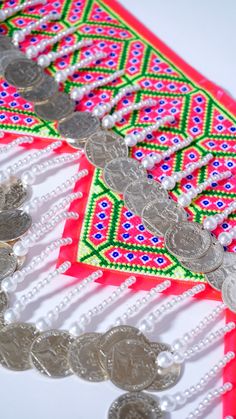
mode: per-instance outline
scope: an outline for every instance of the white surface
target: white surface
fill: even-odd
[[[165,2],[158,0],[151,1],[123,0],[123,4],[186,60],[209,78],[230,91],[236,96],[235,77],[236,64],[235,57],[231,49],[232,43],[231,39],[235,39],[236,31],[233,19],[235,15],[236,4],[234,0],[228,0],[224,3],[218,0],[198,1],[171,0]],[[49,380],[34,371],[16,373],[2,369],[0,373],[1,401],[0,415],[1,419],[103,419],[107,418],[107,411],[112,401],[122,393],[109,382],[94,384],[84,382],[74,376],[61,380]],[[185,310],[180,309],[168,317],[161,325],[156,327],[155,338],[171,343],[174,338],[180,336],[194,326],[201,317],[215,306],[215,302],[208,301],[194,302],[185,305]],[[223,345],[215,345],[212,349],[198,358],[187,364],[182,378],[178,386],[167,392],[170,394],[196,383],[199,379],[223,354]],[[63,276],[52,284],[51,288],[37,302],[33,303],[22,319],[26,321],[35,320],[53,306],[66,292],[65,287],[75,283],[73,278]],[[88,294],[78,300],[64,316],[65,322],[61,321],[57,326],[65,328],[82,313],[94,304],[101,300],[112,291],[112,287],[102,288],[97,285],[91,285]],[[50,190],[71,174],[76,171],[76,166],[57,171],[57,178],[52,173],[44,184],[37,185],[34,189],[34,196],[39,196],[47,190]],[[98,330],[103,330],[112,323],[119,311],[123,312],[128,299],[124,298],[124,303],[121,310],[119,301],[114,311],[108,310],[104,320],[96,319],[95,324]],[[184,419],[197,405],[202,396],[186,407],[172,414],[172,419]],[[222,407],[218,402],[213,409],[203,416],[211,419],[222,419]],[[22,284],[22,289],[31,282],[47,275],[42,273],[44,268],[38,270]],[[60,226],[50,237],[58,238],[63,230]],[[222,382],[220,378],[210,384],[209,388]],[[47,261],[46,268],[52,269],[53,264]],[[42,249],[42,242],[35,251]],[[223,325],[223,318],[216,326]],[[45,243],[51,241],[48,236]],[[138,296],[132,295],[133,300]]]

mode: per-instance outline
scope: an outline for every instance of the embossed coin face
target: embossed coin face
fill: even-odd
[[[236,276],[236,253],[224,252],[223,262],[221,266],[219,268],[212,272],[206,274],[205,276],[209,284],[215,289],[219,291],[221,291],[223,283],[227,276],[231,274],[235,274]]]
[[[71,345],[69,349],[68,355],[68,359],[71,369],[73,373],[86,380],[92,382],[98,382],[103,381],[107,379],[107,373],[102,367],[98,357],[98,339],[102,335],[98,333],[87,333],[78,337]]]
[[[206,254],[212,242],[212,237],[210,233],[202,228],[198,223],[190,222],[180,222],[180,223],[170,226],[165,235],[165,244],[169,252],[180,259],[187,260],[191,260],[195,259],[200,258]]]
[[[0,291],[0,330],[5,326],[4,321],[4,311],[7,309],[8,305],[8,299],[7,295],[4,291]]]
[[[229,274],[231,275],[227,276],[223,283],[222,288],[222,297],[223,301],[226,305],[232,312],[236,313],[236,274]]]
[[[0,35],[0,53],[4,52],[5,51],[12,50],[16,49],[12,43],[11,40],[11,38],[5,35]]]
[[[0,241],[10,242],[15,240],[22,236],[30,228],[32,221],[32,219],[30,215],[21,210],[16,209],[0,212]]]
[[[178,222],[186,221],[187,217],[186,211],[181,207],[177,206],[175,202],[171,199],[167,197],[168,198],[164,200],[159,198],[155,200],[151,201],[145,205],[142,211],[142,220],[145,228],[153,234],[160,236],[164,236],[169,227],[173,225]]]
[[[6,67],[4,72],[4,76],[8,83],[15,86],[19,88],[26,88],[31,87],[39,83],[43,76],[43,70],[33,61],[26,58],[16,58],[11,61]]]
[[[26,200],[28,195],[27,190],[27,189],[23,184],[20,179],[14,177],[9,180],[11,181],[7,183],[2,185],[5,194],[4,203],[0,209],[3,210],[9,210],[19,208]]]
[[[85,153],[88,160],[95,166],[100,168],[104,168],[107,163],[112,160],[119,157],[128,157],[128,148],[124,141],[123,137],[116,134],[108,131],[103,133],[101,130],[102,136],[96,133],[88,138],[85,147]]]
[[[157,367],[157,372],[154,380],[151,384],[147,389],[149,391],[162,391],[170,388],[174,386],[178,381],[180,377],[181,373],[181,364],[174,364],[170,367],[165,369],[160,367]],[[170,345],[164,344],[166,343],[151,342],[150,345],[156,356],[157,357],[160,352],[165,351],[170,351],[171,349]]]
[[[5,200],[5,196],[4,189],[0,184],[0,209],[1,211],[4,206]]]
[[[106,184],[109,188],[119,193],[123,193],[129,183],[133,182],[135,180],[141,179],[145,179],[147,176],[146,170],[143,167],[139,162],[131,158],[117,158],[107,163],[104,169],[103,177]]]
[[[24,56],[19,50],[15,49],[7,50],[3,52],[1,52],[1,47],[0,49],[0,74],[3,75],[6,67],[13,59],[20,58],[24,57]]]
[[[1,365],[9,369],[17,371],[21,371],[26,370],[31,368],[29,361],[29,354],[31,345],[34,340],[38,335],[38,333],[36,329],[33,325],[24,323],[13,323],[6,326],[0,331],[0,361]]]
[[[214,271],[216,269],[222,264],[224,255],[224,250],[220,243],[216,239],[212,238],[212,243],[209,249],[206,254],[202,257],[198,259],[187,261],[181,260],[181,264],[188,269],[193,272],[201,273],[205,273]]]
[[[66,93],[62,92],[57,92],[51,97],[46,101],[40,103],[36,103],[34,108],[36,113],[38,117],[44,120],[53,121],[57,121],[68,116],[73,113],[75,108],[75,104]]]
[[[141,393],[128,393],[124,394],[115,400],[110,407],[108,414],[108,419],[161,419],[165,417],[159,406],[157,401],[149,395],[145,393],[139,392]]]
[[[98,342],[98,352],[100,361],[102,366],[106,369],[107,362],[107,358],[114,345],[121,340],[126,339],[140,339],[144,342],[148,343],[149,342],[143,334],[135,327],[125,325],[121,326],[117,326],[112,328],[102,335]]]
[[[12,275],[16,269],[17,267],[17,258],[14,254],[12,250],[12,247],[6,243],[2,242],[0,242],[0,281],[6,277]]]
[[[72,147],[77,148],[83,149],[88,138],[93,134],[100,130],[100,120],[89,112],[75,112],[66,118],[59,122],[58,126],[58,130],[62,137],[66,138]]]
[[[45,101],[54,95],[58,90],[58,86],[54,79],[45,73],[44,73],[43,77],[39,84],[36,85],[29,89],[23,89],[19,91],[20,95],[26,100],[31,101],[29,102],[39,103]]]
[[[124,192],[124,202],[127,208],[135,214],[141,216],[143,209],[148,203],[153,201],[158,198],[161,201],[166,202],[168,199],[168,195],[167,191],[163,188],[159,182],[154,181],[150,179],[140,179],[133,182],[128,185]]]
[[[68,360],[68,353],[70,346],[74,340],[68,333],[64,331],[54,330],[50,330],[39,335],[34,341],[31,348],[30,355],[31,364],[35,368],[41,373],[49,377],[54,378],[60,378],[65,377],[72,374]]]

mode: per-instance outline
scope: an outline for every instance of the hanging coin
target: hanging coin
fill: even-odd
[[[0,205],[0,210],[9,210],[18,208],[26,201],[28,194],[27,189],[23,184],[21,180],[15,177],[13,177],[7,182],[1,185],[2,189],[3,188],[5,196],[4,203],[1,207]]]
[[[75,148],[79,148],[83,149],[88,138],[93,134],[100,130],[100,120],[89,112],[74,112],[74,113],[63,119],[58,123],[58,130],[61,136],[67,139],[70,145]]]
[[[212,242],[212,237],[209,231],[203,229],[203,227],[197,223],[191,222],[181,222],[174,225],[170,226],[165,235],[165,245],[169,252],[181,260],[192,260],[200,258],[206,254]]]
[[[49,330],[39,335],[34,341],[31,348],[30,354],[30,358],[32,366],[36,369],[42,374],[52,378],[62,378],[72,374],[68,360],[67,356],[70,346],[74,340],[70,334],[64,331],[54,330]]]
[[[5,69],[8,65],[13,59],[20,58],[24,57],[24,53],[23,55],[19,50],[15,49],[7,50],[3,52],[2,53],[0,48],[1,57],[0,55],[0,75],[4,76]]]
[[[5,326],[4,321],[4,312],[8,307],[8,299],[7,295],[4,291],[0,291],[0,330]]]
[[[53,78],[48,75],[45,72],[42,79],[39,84],[36,85],[29,89],[25,89],[19,90],[20,95],[26,100],[31,101],[29,102],[39,103],[45,101],[53,96],[58,90],[58,85]]]
[[[205,276],[209,284],[215,289],[221,292],[223,283],[227,276],[231,274],[236,274],[236,253],[224,252],[223,262],[221,266],[217,269],[215,271],[205,274]]]
[[[85,333],[74,340],[69,349],[68,356],[68,360],[72,371],[81,378],[87,381],[94,382],[98,382],[103,381],[107,379],[107,374],[101,365],[99,361],[98,354],[98,339],[102,335],[99,333]]]
[[[51,121],[57,121],[61,119],[66,117],[74,112],[75,107],[75,103],[66,93],[62,92],[57,92],[47,100],[38,104],[36,103],[34,108],[36,113],[38,117],[44,120]]]
[[[140,392],[141,393],[127,393],[122,395],[115,400],[110,407],[108,414],[108,419],[162,419],[164,418],[164,414],[161,410],[156,400],[148,394]]]
[[[5,200],[5,194],[4,189],[0,184],[0,212],[4,206]]]
[[[128,184],[138,179],[143,179],[147,177],[146,169],[137,161],[131,158],[117,158],[107,163],[104,169],[103,177],[106,184],[109,188],[119,193],[123,193],[126,188]]]
[[[222,287],[222,297],[223,301],[228,308],[233,312],[236,313],[236,274],[230,274],[224,281]]]
[[[22,236],[30,228],[32,221],[31,216],[22,210],[15,209],[13,210],[4,211],[0,212],[0,241],[10,242],[15,240]]]
[[[0,281],[6,277],[12,275],[15,271],[17,267],[17,258],[14,254],[12,250],[12,247],[6,243],[2,242],[0,242]]]
[[[103,131],[98,131],[98,132],[89,137],[85,145],[85,153],[88,160],[95,166],[100,168],[104,168],[107,163],[112,160],[119,157],[128,157],[128,148],[124,141],[123,137],[118,135],[113,132],[106,131],[102,132]]]
[[[4,76],[8,83],[16,87],[21,88],[26,88],[31,87],[39,83],[42,79],[44,74],[42,69],[33,61],[26,58],[16,58],[11,61],[5,69]]]
[[[200,273],[204,273],[211,272],[218,268],[218,267],[222,265],[223,260],[224,256],[224,250],[220,243],[214,238],[213,237],[212,242],[212,243],[209,249],[206,254],[202,257],[201,258],[188,261],[183,261],[185,260],[181,259],[181,264],[188,269],[193,272]]]
[[[4,52],[5,51],[12,50],[16,50],[15,46],[12,44],[11,39],[11,38],[5,35],[0,35],[0,53]]]
[[[19,371],[23,371],[31,368],[29,360],[29,354],[31,346],[34,340],[38,335],[36,328],[32,324],[20,323],[13,323],[4,327],[0,332],[0,364],[5,367],[12,370]]]

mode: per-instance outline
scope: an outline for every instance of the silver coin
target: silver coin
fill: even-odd
[[[12,370],[19,371],[30,369],[31,367],[29,360],[29,356],[30,348],[34,340],[38,336],[38,332],[33,324],[19,323],[13,323],[6,326],[0,331],[0,364],[5,367]]]
[[[10,210],[18,208],[26,201],[28,194],[27,189],[23,184],[21,180],[15,177],[14,177],[10,179],[10,181],[5,184],[1,185],[4,190],[5,197],[3,206],[0,206],[0,210]]]
[[[101,337],[98,343],[98,353],[100,362],[104,369],[106,369],[107,362],[107,358],[111,351],[114,345],[118,342],[124,339],[140,339],[147,343],[149,342],[146,338],[140,331],[140,330],[132,326],[124,325],[122,326],[116,326],[110,329],[105,333]]]
[[[148,387],[153,381],[156,375],[157,368],[156,363],[156,357],[154,352],[148,344],[139,339],[126,339],[121,341],[120,341],[113,346],[112,350],[107,359],[107,367],[106,369],[110,379],[116,386],[124,390],[131,391],[140,391]]]
[[[132,212],[137,215],[141,216],[144,206],[157,198],[165,203],[168,199],[168,194],[166,190],[162,186],[160,183],[150,179],[138,179],[127,186],[124,192],[124,197],[123,195],[124,202],[127,208]]]
[[[5,35],[0,35],[0,53],[4,52],[5,51],[12,50],[16,49],[12,43],[11,40],[11,38]]]
[[[169,227],[178,222],[182,222],[187,220],[187,214],[185,210],[181,207],[176,205],[176,204],[171,198],[163,199],[158,198],[146,204],[143,209],[141,216],[142,216],[142,221],[146,229],[155,235],[164,236]]]
[[[48,75],[45,72],[40,83],[32,87],[33,88],[19,90],[20,95],[26,100],[31,101],[29,102],[39,103],[45,101],[53,96],[58,90],[58,85],[53,78]]]
[[[0,281],[6,277],[12,275],[15,271],[17,267],[17,258],[14,254],[12,250],[12,247],[6,243],[2,242],[0,242]]]
[[[179,381],[181,373],[182,368],[181,364],[174,364],[170,367],[166,368],[157,367],[157,372],[154,380],[151,385],[146,389],[149,391],[162,391],[170,388],[174,386]],[[149,344],[157,357],[160,352],[165,351],[170,351],[171,349],[170,345],[163,343],[153,342]]]
[[[110,131],[104,132],[100,131],[100,132],[94,134],[87,139],[85,146],[85,153],[88,160],[95,166],[100,168],[104,168],[107,163],[112,160],[116,158],[127,157],[128,155],[128,148],[123,138],[113,132],[108,132]]]
[[[0,60],[0,74],[3,75],[4,75],[4,73],[5,69],[12,60],[12,59],[24,57],[24,53],[23,55],[19,50],[13,49],[9,50],[7,50],[3,52],[0,52],[1,53]]]
[[[30,358],[32,366],[36,369],[42,374],[52,378],[60,378],[65,377],[72,374],[72,372],[67,357],[70,346],[73,343],[74,339],[70,334],[64,331],[54,330],[49,330],[39,335],[34,341],[31,348],[30,354]]]
[[[236,274],[229,274],[231,275],[227,276],[223,283],[222,288],[222,297],[223,301],[228,308],[233,312],[236,313]]]
[[[17,239],[23,235],[30,227],[32,223],[32,219],[30,215],[21,210],[15,209],[13,210],[4,211],[0,212],[0,241],[7,242],[13,241]]]
[[[0,184],[0,212],[4,206],[5,200],[5,194],[4,189]]]
[[[123,193],[126,188],[129,184],[135,180],[142,179],[146,178],[147,174],[145,168],[137,161],[131,158],[117,158],[107,163],[104,169],[103,177],[106,184],[109,188],[119,193]]]
[[[181,260],[191,260],[195,259],[200,258],[206,254],[212,242],[212,237],[209,231],[203,229],[203,227],[197,223],[193,222],[181,222],[174,225],[170,226],[165,235],[165,245],[169,252]]]
[[[0,291],[0,330],[5,326],[4,317],[4,312],[7,308],[9,303],[7,294],[3,291]]]
[[[127,393],[122,395],[115,400],[112,404],[109,409],[108,415],[108,419],[160,419],[164,418],[164,414],[161,410],[158,403],[154,398],[149,395],[145,393],[140,392],[138,393]]]
[[[224,254],[224,250],[220,243],[216,239],[212,238],[212,243],[206,254],[202,257],[198,259],[188,261],[184,261],[183,259],[180,261],[183,266],[193,272],[200,273],[204,273],[211,272],[218,268],[218,267],[222,265],[223,261]]]
[[[59,122],[58,126],[58,130],[61,136],[66,138],[72,147],[76,148],[83,149],[88,138],[93,134],[100,130],[100,120],[91,113],[89,112],[74,112],[74,113],[65,118]]]
[[[26,88],[31,87],[39,83],[42,79],[44,73],[42,69],[38,66],[36,62],[33,61],[26,58],[16,58],[11,61],[6,67],[4,72],[4,76],[8,83],[19,88]]]
[[[53,121],[57,121],[61,119],[66,117],[74,112],[75,107],[75,103],[66,93],[62,92],[57,92],[51,97],[46,101],[40,103],[36,103],[34,109],[38,117],[44,120]]]
[[[68,356],[68,360],[72,371],[81,378],[87,381],[94,382],[99,382],[103,381],[107,379],[107,375],[106,371],[102,367],[98,357],[98,339],[102,335],[99,333],[85,333],[77,338],[71,345],[69,349]]]
[[[217,269],[215,271],[205,274],[205,276],[209,284],[215,289],[221,292],[223,283],[227,276],[231,274],[236,274],[236,253],[224,252],[223,262],[221,266]]]

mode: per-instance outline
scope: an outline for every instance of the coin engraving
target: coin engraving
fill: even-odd
[[[236,274],[229,274],[231,275],[227,276],[223,283],[222,288],[222,297],[223,301],[226,305],[232,312],[236,313]]]
[[[181,264],[188,269],[193,272],[200,273],[205,273],[213,271],[218,268],[222,264],[224,255],[224,250],[220,243],[215,239],[213,239],[211,245],[206,254],[202,257],[201,258],[188,261],[181,260]]]
[[[146,171],[141,164],[137,161],[131,158],[117,158],[108,162],[105,166],[103,176],[105,184],[111,189],[119,193],[123,193],[129,183],[133,182],[134,180],[146,178]]]
[[[7,294],[3,291],[0,291],[0,330],[5,326],[4,317],[4,312],[8,306],[8,298]]]
[[[98,382],[106,380],[107,376],[106,371],[102,367],[98,357],[98,346],[97,348],[98,339],[102,335],[98,333],[87,333],[78,337],[71,345],[69,349],[68,356],[68,360],[73,373],[77,375],[81,378],[87,381],[94,382]]]
[[[68,360],[67,355],[68,355],[68,351],[74,339],[68,333],[64,331],[55,330],[51,330],[43,333],[38,336],[34,341],[31,348],[30,354],[30,358],[32,366],[44,375],[54,378],[60,378],[65,377],[72,374]]]
[[[0,53],[1,53],[0,60],[0,74],[3,75],[5,70],[8,65],[13,59],[18,58],[24,57],[24,56],[19,50],[15,49],[7,50],[3,52],[1,52],[1,47],[0,45]]]
[[[108,415],[108,419],[160,419],[164,418],[164,414],[161,410],[157,402],[154,398],[149,395],[145,393],[140,392],[138,393],[127,393],[122,395],[115,400],[112,404],[109,409]]]
[[[19,208],[26,200],[28,195],[27,190],[27,189],[23,184],[21,180],[17,178],[11,178],[9,183],[1,185],[4,189],[5,198],[4,199],[4,203],[0,208],[2,210],[9,210]]]
[[[224,252],[223,262],[221,266],[219,268],[212,272],[205,274],[205,276],[209,284],[215,289],[219,291],[221,291],[223,283],[227,276],[231,274],[236,274],[236,254],[228,252]]]
[[[20,95],[26,100],[31,101],[29,102],[39,103],[44,101],[48,99],[54,95],[57,91],[58,90],[58,86],[54,79],[45,73],[40,83],[34,86],[29,89],[23,89],[19,90]]]
[[[11,61],[6,67],[4,72],[4,76],[8,83],[15,86],[19,88],[25,88],[33,86],[39,83],[43,76],[43,70],[33,61],[26,58],[16,58]]]
[[[9,242],[15,240],[20,237],[30,228],[32,221],[31,216],[23,211],[21,210],[16,209],[12,210],[4,211],[0,212],[0,241]]]
[[[34,109],[38,117],[44,120],[53,121],[57,121],[73,113],[75,108],[75,104],[66,93],[62,92],[57,92],[46,101],[35,104]]]
[[[12,275],[16,269],[17,267],[17,258],[14,254],[11,246],[6,243],[2,242],[0,242],[0,281],[6,277]],[[1,313],[1,308],[0,311]]]
[[[5,51],[11,50],[15,50],[16,49],[12,43],[11,40],[11,38],[5,35],[0,35],[0,53],[1,53]]]
[[[83,149],[88,138],[93,134],[99,131],[100,125],[100,120],[89,112],[74,112],[74,113],[65,118],[58,123],[58,130],[61,136],[66,138],[72,147],[79,148]]]

